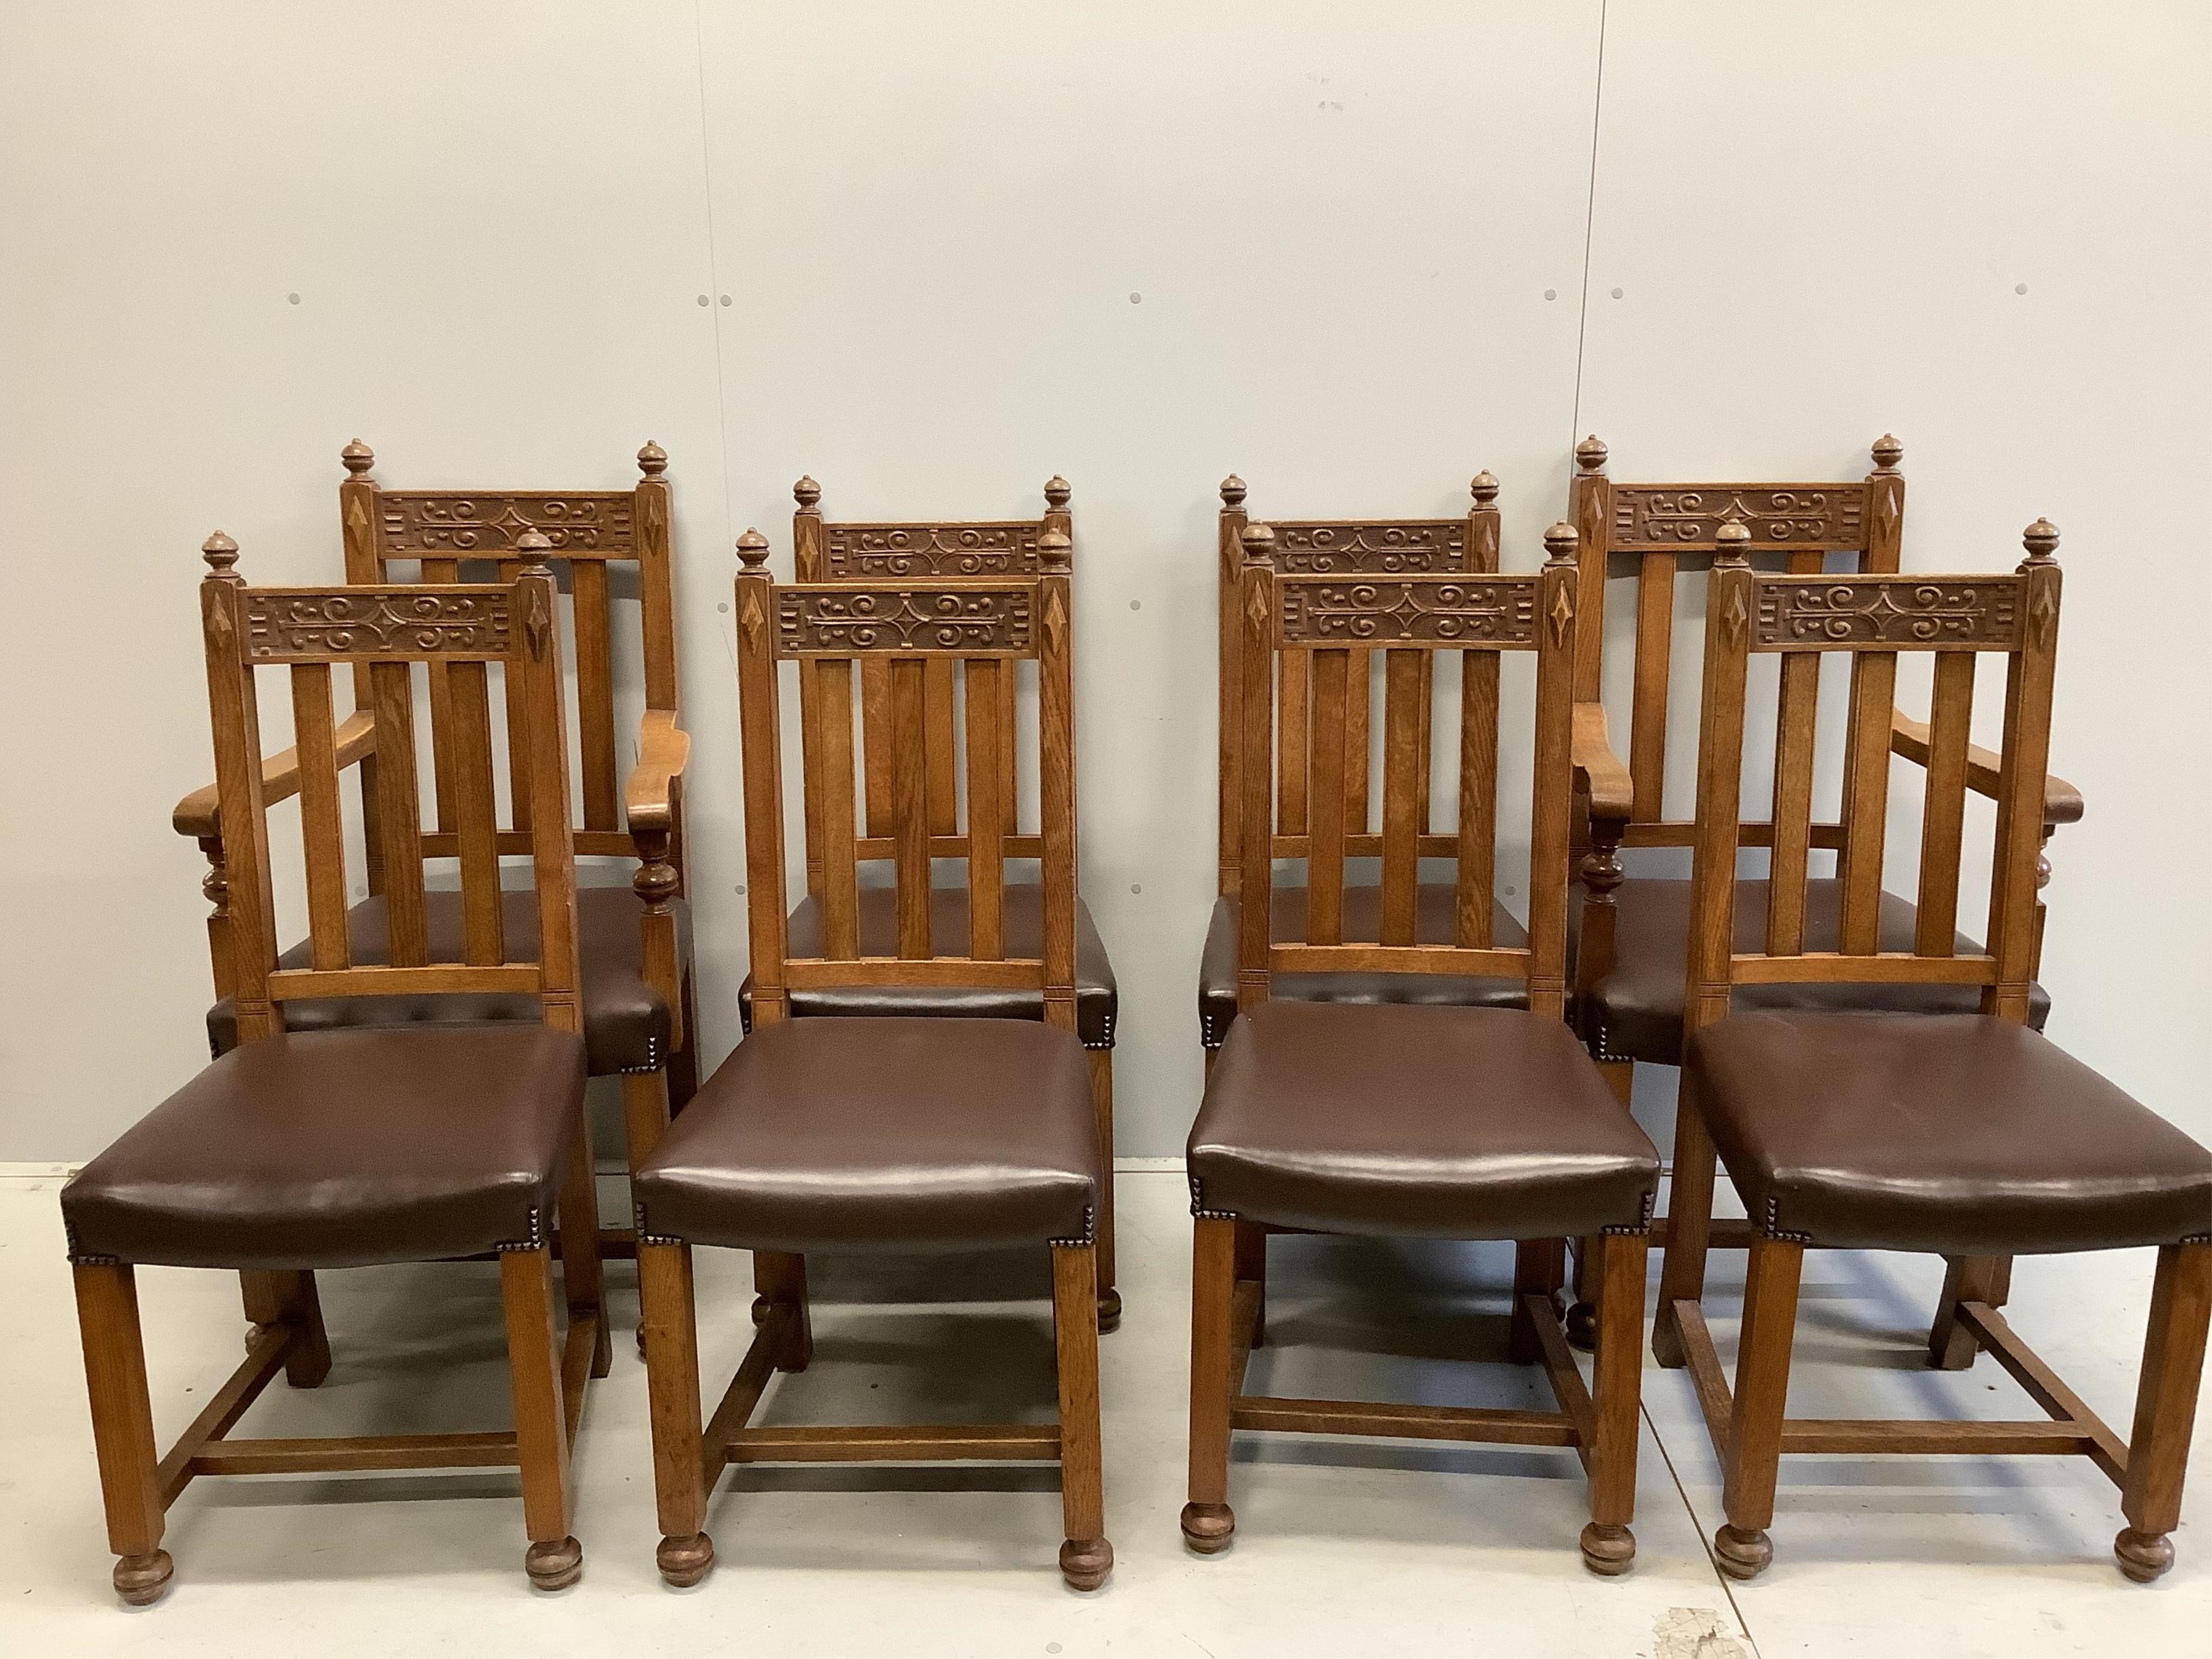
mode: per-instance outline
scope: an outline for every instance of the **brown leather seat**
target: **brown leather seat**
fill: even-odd
[[[823,1015],[1042,1018],[1042,999],[1031,992],[982,987],[874,987],[846,985],[789,992],[790,1009],[795,1017]],[[1088,908],[1077,898],[1076,963],[1078,1035],[1086,1048],[1108,1049],[1114,1046],[1119,996],[1110,962]],[[1035,884],[1009,883],[1004,888],[1003,937],[1008,957],[1041,956],[1041,889]],[[892,888],[863,888],[858,893],[858,930],[863,955],[896,955],[896,892]],[[965,956],[969,950],[969,895],[964,886],[932,889],[932,942],[939,955]],[[817,955],[823,947],[819,905],[810,896],[792,911],[788,924],[789,954],[794,958]],[[739,989],[739,1010],[744,1030],[751,1030],[751,981],[749,975]]]
[[[672,1028],[665,1002],[643,975],[640,901],[627,885],[577,889],[581,1002],[592,1075],[656,1070],[667,1061]],[[538,1000],[530,995],[362,996],[288,1003],[287,1029],[294,1033],[346,1028],[539,1019]],[[465,927],[459,892],[433,890],[425,895],[426,928],[432,960],[459,961],[464,953]],[[387,961],[384,900],[380,895],[356,904],[349,913],[349,950],[356,965],[381,965]],[[504,925],[510,960],[535,960],[538,923],[533,895],[525,890],[504,895]],[[210,1009],[208,1024],[212,1052],[221,1056],[236,1045],[234,1009],[227,1000]],[[679,963],[690,960],[690,923],[687,904],[673,900]],[[310,946],[304,941],[279,959],[283,968],[311,967]]]
[[[641,1237],[752,1249],[927,1250],[1091,1241],[1102,1172],[1086,1062],[1073,1034],[1023,1018],[884,1018],[777,1021],[747,1037],[702,1088],[633,1181]]]
[[[1660,1170],[1653,1146],[1611,1093],[1583,1047],[1563,1022],[1510,1009],[1267,1002],[1235,1023],[1215,1064],[1187,1150],[1195,1212],[1330,1231],[1472,1239],[1577,1237],[1616,1228],[1641,1231],[1650,1218]]]
[[[418,1027],[289,1034],[246,1044],[218,1059],[112,1144],[64,1188],[61,1200],[71,1258],[215,1268],[316,1268],[424,1260],[543,1243],[554,1209],[562,1159],[575,1132],[586,1084],[585,1046],[575,1035],[516,1022],[468,1028]]]
[[[2212,1237],[2212,1153],[2039,1034],[1987,1016],[1768,1012],[1736,1014],[1696,1034],[1687,1052],[1685,1079],[1750,1215],[1765,1232],[1821,1245],[1971,1255],[2015,1255],[2148,1246]]]
[[[1686,878],[1633,878],[1616,889],[1615,967],[1594,988],[1595,1032],[1601,1058],[1677,1065],[1681,1053],[1691,883]],[[1880,1010],[1933,1014],[1974,1012],[1979,1006],[1979,989],[1972,986],[1836,983],[1737,987],[1731,1000],[1735,1010]],[[1805,950],[1834,950],[1838,936],[1842,887],[1833,878],[1808,881]],[[1735,915],[1736,950],[1763,950],[1769,884],[1764,878],[1739,881]],[[1885,891],[1881,901],[1880,941],[1882,951],[1911,951],[1917,914],[1912,903]],[[1575,887],[1570,909],[1569,984],[1574,985],[1583,890]],[[2039,985],[2031,988],[2031,1023],[2040,1030],[2049,1013],[2049,998]],[[1963,954],[1979,953],[1980,944],[1960,934],[1955,946]]]
[[[1316,1003],[1519,1007],[1526,1001],[1522,981],[1436,975],[1352,973],[1332,974],[1275,974],[1271,995],[1277,1000]],[[1207,1049],[1219,1049],[1237,1012],[1237,975],[1238,901],[1230,896],[1217,899],[1206,938],[1200,970],[1199,1004],[1201,1043]],[[1456,889],[1449,884],[1422,884],[1417,892],[1416,942],[1437,945],[1455,942]],[[1346,886],[1343,895],[1343,935],[1348,940],[1373,942],[1380,937],[1380,890],[1372,886]],[[1272,937],[1279,939],[1305,939],[1305,889],[1276,884],[1271,888]],[[1525,947],[1527,936],[1520,922],[1500,905],[1493,908],[1494,943],[1502,947]]]

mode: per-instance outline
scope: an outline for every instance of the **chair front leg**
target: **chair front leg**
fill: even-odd
[[[1100,1152],[1102,1174],[1097,1193],[1097,1329],[1103,1334],[1117,1329],[1122,1313],[1122,1301],[1117,1287],[1115,1221],[1113,1054],[1109,1048],[1086,1051]]]
[[[705,1577],[714,1560],[714,1542],[703,1528],[707,1500],[692,1265],[689,1245],[640,1240],[638,1249],[641,1319],[647,1365],[658,1519],[662,1535],[655,1557],[665,1582],[678,1589],[696,1585]]]
[[[73,1272],[96,1454],[111,1549],[118,1557],[112,1578],[118,1595],[131,1605],[149,1606],[161,1597],[173,1577],[173,1563],[161,1546],[165,1521],[133,1269],[125,1263],[82,1263]]]
[[[574,1498],[558,1343],[556,1338],[551,1254],[547,1246],[506,1249],[501,1253],[501,1286],[528,1548],[525,1564],[532,1585],[547,1591],[568,1588],[582,1575],[582,1551],[569,1530]]]
[[[1579,1540],[1587,1566],[1606,1577],[1626,1573],[1632,1564],[1637,1546],[1630,1526],[1634,1512],[1640,1419],[1640,1382],[1643,1352],[1643,1316],[1649,1242],[1645,1236],[1600,1235],[1588,1241],[1598,1264],[1598,1325],[1595,1365],[1595,1443],[1591,1449],[1589,1493],[1591,1520]]]
[[[1686,1066],[1681,1073],[1660,1295],[1652,1332],[1654,1355],[1663,1367],[1677,1370],[1686,1362],[1673,1307],[1676,1301],[1702,1302],[1710,1238],[1717,1156],[1701,1115],[1697,1072]]]
[[[589,1317],[593,1322],[593,1352],[590,1373],[594,1378],[608,1376],[611,1364],[611,1341],[599,1240],[599,1209],[595,1164],[591,1145],[587,1116],[580,1113],[565,1163],[559,1205],[561,1224],[558,1233],[564,1295],[571,1322]]]
[[[293,1334],[284,1353],[287,1384],[296,1389],[314,1389],[326,1378],[332,1362],[313,1272],[250,1270],[240,1273],[242,1298],[246,1316],[255,1326],[287,1326]]]
[[[2171,1569],[2175,1553],[2167,1534],[2179,1524],[2184,1480],[2212,1310],[2212,1243],[2166,1246],[2160,1251],[2121,1504],[2129,1525],[2115,1538],[2115,1555],[2124,1574],[2138,1583],[2150,1583]]]
[[[1098,1364],[1098,1292],[1095,1246],[1054,1246],[1054,1325],[1065,1539],[1058,1556],[1060,1571],[1070,1587],[1085,1592],[1100,1588],[1110,1571],[1115,1556],[1104,1533]]]
[[[1795,1242],[1755,1237],[1750,1249],[1729,1443],[1723,1452],[1723,1507],[1729,1520],[1715,1534],[1715,1555],[1723,1571],[1739,1580],[1754,1577],[1770,1564],[1773,1549],[1765,1529],[1771,1522],[1783,1434],[1803,1246]]]
[[[1231,1374],[1234,1336],[1231,1328],[1240,1224],[1233,1220],[1201,1218],[1195,1221],[1193,1266],[1188,1499],[1181,1514],[1181,1529],[1191,1549],[1209,1555],[1227,1548],[1235,1531],[1235,1516],[1226,1500],[1231,1433],[1231,1401],[1236,1381]]]

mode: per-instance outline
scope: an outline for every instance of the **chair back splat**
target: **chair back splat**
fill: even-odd
[[[748,843],[748,893],[756,1024],[785,1018],[789,991],[848,986],[979,986],[1037,992],[1048,1024],[1075,1030],[1075,842],[1070,542],[1063,529],[1037,532],[1034,571],[974,575],[908,573],[891,556],[879,575],[778,584],[766,568],[767,539],[751,530],[740,538],[736,600]],[[794,662],[802,691],[809,887],[822,906],[823,945],[818,957],[790,957],[781,824],[783,758],[778,714],[781,663]],[[1014,817],[1017,738],[1012,691],[1020,662],[1038,664],[1040,823],[1024,834]],[[1003,922],[1007,860],[1037,859],[1042,868],[1042,948],[1037,958],[1008,957]],[[872,859],[890,863],[896,890],[895,955],[863,956],[859,929],[859,864]],[[968,939],[934,938],[930,907],[933,860],[966,860],[971,925]],[[802,556],[802,569],[818,561],[819,546]]]
[[[432,595],[416,585],[251,588],[235,571],[236,544],[211,537],[201,599],[223,838],[228,848],[230,930],[240,1039],[250,1042],[283,1030],[283,1006],[290,1000],[446,994],[535,994],[553,1028],[581,1031],[565,725],[554,586],[546,538],[527,531],[516,538],[511,581],[443,586]],[[256,689],[257,669],[287,666],[296,739],[293,789],[301,798],[312,965],[279,969],[266,811],[277,796],[265,784]],[[341,768],[368,755],[377,759],[365,851],[380,872],[390,938],[386,963],[355,965],[348,935],[346,851],[339,792]],[[499,669],[515,743],[519,799],[541,827],[522,847],[507,845],[495,822],[489,698],[491,668]],[[431,962],[425,917],[424,861],[432,858],[453,858],[459,866],[465,937],[460,962]],[[502,921],[501,853],[529,853],[540,925],[536,960],[511,958]],[[417,794],[416,665],[442,684],[442,717],[434,716],[434,761],[443,787],[439,833],[425,833]],[[335,716],[331,669],[349,669],[358,712],[341,724]]]
[[[1562,523],[1547,534],[1547,562],[1536,575],[1408,569],[1345,574],[1309,568],[1302,549],[1285,555],[1280,528],[1262,524],[1243,529],[1236,619],[1242,725],[1237,750],[1245,759],[1283,752],[1295,734],[1276,732],[1277,681],[1311,695],[1302,820],[1297,833],[1279,823],[1277,784],[1264,764],[1240,766],[1238,1006],[1246,1010],[1267,1000],[1273,973],[1416,973],[1522,980],[1530,1011],[1558,1018],[1564,1011],[1566,872],[1571,802],[1570,751],[1578,603],[1575,531]],[[1528,946],[1506,948],[1494,943],[1498,706],[1501,664],[1508,653],[1535,658],[1536,721]],[[1458,827],[1449,836],[1428,830],[1429,708],[1436,653],[1462,653]],[[1367,661],[1375,651],[1385,656],[1381,834],[1365,830],[1370,745],[1349,732],[1368,686]],[[1456,868],[1454,935],[1449,945],[1417,941],[1419,860],[1451,859]],[[1346,858],[1380,857],[1382,873],[1379,939],[1369,943],[1343,939]],[[1303,857],[1307,864],[1307,924],[1302,941],[1271,938],[1273,861]],[[1494,566],[1495,539],[1477,544]]]

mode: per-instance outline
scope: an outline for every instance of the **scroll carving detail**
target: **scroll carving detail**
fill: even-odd
[[[1298,574],[1335,574],[1361,573],[1439,574],[1466,568],[1466,522],[1462,520],[1384,523],[1270,523],[1276,533],[1274,563],[1279,572]]]
[[[1038,544],[1042,523],[1024,522],[931,525],[886,525],[830,524],[823,526],[825,570],[830,580],[890,580],[936,576],[975,577],[1035,574],[1042,568]]]
[[[248,659],[260,661],[311,660],[341,654],[442,655],[489,659],[508,654],[510,616],[507,595],[412,587],[403,590],[360,588],[321,592],[249,591],[247,597]]]
[[[775,650],[780,657],[933,651],[980,656],[1024,656],[1033,654],[1032,616],[1033,586],[941,587],[788,587],[776,590]]]
[[[1951,645],[2008,648],[2019,644],[2018,582],[2007,579],[1957,581],[1906,577],[1863,577],[1793,580],[1774,578],[1759,582],[1754,646],[1785,648],[1793,644],[1831,646],[1856,644],[1907,648]]]
[[[378,500],[382,519],[382,550],[387,556],[423,552],[435,556],[495,556],[512,550],[518,537],[533,528],[547,537],[556,556],[592,553],[635,557],[632,493],[623,492],[507,495],[384,492]]]
[[[1865,486],[1846,483],[1789,486],[1729,485],[1699,486],[1614,485],[1612,546],[1623,549],[1711,545],[1722,524],[1739,522],[1749,531],[1754,546],[1786,545],[1814,548],[1857,549],[1865,546]]]
[[[1503,576],[1468,579],[1430,577],[1371,581],[1314,577],[1279,579],[1281,608],[1278,639],[1285,645],[1431,645],[1534,644],[1539,583],[1533,576]]]

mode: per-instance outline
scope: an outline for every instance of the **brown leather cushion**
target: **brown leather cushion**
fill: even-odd
[[[643,976],[640,901],[632,888],[580,887],[577,893],[581,1001],[592,1075],[653,1070],[666,1063],[672,1028],[665,1001]],[[287,1029],[293,1033],[345,1028],[518,1020],[537,1022],[541,1016],[538,1000],[525,994],[363,997],[291,1001],[286,1005]],[[465,931],[459,892],[433,890],[425,895],[426,927],[433,960],[459,961],[464,951]],[[349,911],[352,959],[362,966],[386,963],[387,936],[383,897],[372,896]],[[505,893],[503,908],[507,949],[514,960],[535,958],[538,922],[534,892],[521,890]],[[215,1005],[207,1017],[211,1049],[218,1056],[236,1046],[234,1008],[228,1000]],[[679,969],[691,960],[689,905],[674,900]],[[304,941],[283,955],[281,967],[312,966],[309,945]]]
[[[2212,1235],[2212,1153],[2036,1032],[1983,1015],[1914,1016],[1876,1013],[1739,1013],[1695,1035],[1686,1056],[1685,1098],[1696,1100],[1749,1214],[1768,1232],[1832,1246],[1976,1255],[2031,1254],[2161,1244]]]
[[[1594,987],[1595,1034],[1601,1057],[1678,1065],[1681,1052],[1691,884],[1686,878],[1634,878],[1616,890],[1615,968]],[[1888,1011],[1928,1013],[1978,1012],[1980,991],[1971,986],[1834,983],[1738,987],[1731,1001],[1735,1010]],[[1808,882],[1805,949],[1834,950],[1838,936],[1842,888],[1832,878]],[[1738,883],[1735,917],[1736,951],[1763,950],[1769,884],[1763,878]],[[1883,951],[1911,951],[1917,916],[1913,904],[1885,891],[1881,901],[1880,941]],[[1570,907],[1570,985],[1576,983],[1571,966],[1579,942],[1583,891],[1577,885]],[[2031,1024],[2040,1030],[2049,1012],[2049,997],[2039,985],[2031,988]],[[1963,954],[1979,953],[1980,943],[1958,934],[1955,948]]]
[[[1299,974],[1274,975],[1270,994],[1275,1000],[1317,1003],[1517,1007],[1526,1003],[1522,981],[1421,974]],[[1201,1042],[1208,1049],[1219,1049],[1237,1012],[1237,973],[1239,905],[1236,897],[1222,896],[1214,905],[1200,966],[1199,1006]],[[1456,908],[1455,888],[1448,884],[1422,884],[1417,892],[1416,941],[1430,945],[1454,943]],[[1380,936],[1380,889],[1373,886],[1346,886],[1343,899],[1343,935],[1349,941],[1376,941]],[[1306,890],[1302,886],[1271,885],[1272,937],[1279,942],[1304,939],[1306,927]],[[1518,921],[1499,904],[1493,908],[1494,942],[1504,948],[1525,946],[1527,934]]]
[[[956,1249],[1091,1238],[1102,1168],[1085,1055],[1073,1034],[1024,1018],[881,1018],[777,1021],[744,1040],[689,1104],[633,1181],[641,1234],[726,1247],[793,1251]]]
[[[1042,999],[1033,992],[981,987],[838,987],[790,992],[793,1015],[946,1017],[1042,1019]],[[1078,1034],[1086,1048],[1112,1048],[1117,1014],[1117,988],[1107,953],[1087,907],[1077,898],[1076,962]],[[1007,956],[1035,957],[1041,954],[1041,889],[1035,884],[1008,884],[1004,890],[1003,935]],[[878,886],[860,890],[857,921],[863,954],[896,955],[896,892]],[[963,955],[969,948],[968,891],[963,886],[932,889],[932,947],[940,955]],[[793,910],[788,925],[789,953],[795,957],[820,954],[821,920],[817,902],[810,896]],[[738,994],[744,1030],[751,1030],[751,980],[748,975]]]
[[[217,1060],[99,1155],[60,1195],[72,1259],[106,1258],[146,1264],[245,1268],[332,1267],[471,1255],[549,1235],[562,1158],[580,1119],[586,1081],[584,1043],[572,1034],[510,1022],[465,1028],[416,1026],[282,1036],[245,1045]]]
[[[1318,1231],[1471,1239],[1571,1237],[1647,1224],[1659,1176],[1659,1158],[1564,1021],[1506,1009],[1268,1002],[1239,1018],[1216,1060],[1187,1151],[1195,1210]]]

